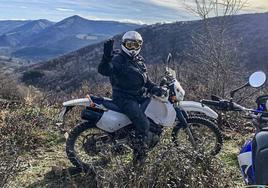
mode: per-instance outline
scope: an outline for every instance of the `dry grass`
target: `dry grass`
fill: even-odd
[[[114,158],[112,165],[104,168],[96,168],[96,172],[95,176],[84,174],[73,174],[71,166],[65,155],[65,139],[62,132],[55,125],[56,121],[55,116],[58,113],[59,109],[53,106],[43,106],[23,104],[1,110],[1,136],[7,139],[2,139],[1,146],[1,169],[6,168],[1,175],[6,177],[4,183],[2,178],[1,187],[16,187],[20,184],[20,187],[234,187],[241,179],[237,173],[234,176],[234,169],[238,170],[235,161],[235,152],[224,149],[225,154],[220,156],[220,159],[194,153],[184,147],[176,148],[166,143],[161,144],[150,153],[145,166],[141,169],[133,168],[130,162],[126,163]],[[67,129],[73,127],[74,121],[78,121],[77,118],[79,111],[72,113],[67,124]],[[6,169],[9,165],[13,169]],[[9,154],[15,150],[16,152],[11,155]],[[229,177],[237,177],[232,179]]]
[[[52,103],[55,101],[66,100],[60,95],[56,96],[50,93],[51,101],[43,100],[49,96],[40,93],[36,88],[29,87],[24,98],[20,104],[5,105],[1,106],[0,115],[0,187],[111,187],[240,187],[243,185],[236,161],[236,154],[241,143],[241,137],[233,136],[234,132],[239,132],[245,127],[242,127],[243,122],[225,125],[222,129],[229,130],[232,134],[227,136],[228,139],[219,157],[215,158],[197,153],[193,153],[187,148],[175,148],[165,142],[151,152],[143,168],[139,169],[134,168],[130,162],[126,163],[114,158],[112,165],[104,168],[96,168],[94,176],[82,173],[76,174],[70,164],[65,155],[65,143],[64,132],[68,131],[76,125],[80,120],[80,109],[77,109],[70,113],[66,122],[65,127],[59,127],[55,126],[57,121],[56,117],[60,109],[60,105]],[[110,87],[108,84],[101,87],[98,85],[92,85],[85,83],[81,89],[72,94],[72,98],[84,96],[89,93],[110,96]],[[230,122],[235,122],[236,117],[228,117]]]

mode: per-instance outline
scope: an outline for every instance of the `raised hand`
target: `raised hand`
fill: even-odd
[[[105,54],[103,54],[106,59],[110,59],[112,57],[113,49],[114,40],[112,39],[110,39],[104,42],[104,46],[103,53]]]

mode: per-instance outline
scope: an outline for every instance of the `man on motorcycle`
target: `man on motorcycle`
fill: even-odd
[[[122,38],[121,49],[120,53],[114,54],[113,51],[113,44],[115,42],[111,39],[104,43],[104,53],[101,62],[98,67],[98,72],[103,75],[109,77],[112,86],[113,94],[113,100],[117,106],[121,109],[122,113],[126,114],[127,116],[135,126],[135,133],[136,139],[134,145],[134,161],[143,161],[146,156],[146,141],[148,137],[148,133],[150,125],[150,123],[145,114],[140,107],[141,102],[146,90],[157,95],[162,95],[162,91],[161,88],[151,81],[150,81],[144,61],[143,57],[139,54],[143,43],[143,39],[139,33],[135,31],[129,31],[124,34]]]

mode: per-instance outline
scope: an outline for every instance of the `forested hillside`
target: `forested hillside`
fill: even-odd
[[[23,81],[45,89],[54,89],[58,87],[64,90],[72,90],[79,86],[83,80],[99,80],[100,78],[96,71],[102,55],[103,42],[98,44],[94,44],[55,59],[33,66],[24,73]],[[138,30],[144,38],[144,44],[142,49],[142,53],[145,59],[147,64],[159,64],[164,62],[166,57],[169,52],[173,54],[175,62],[179,64],[187,64],[190,62],[189,55],[195,53],[193,50],[194,46],[192,38],[198,33],[202,33],[203,31],[202,21],[193,21],[189,22],[180,22],[168,24],[158,24],[144,27]],[[228,37],[233,44],[234,48],[233,50],[237,52],[237,67],[241,65],[251,70],[266,69],[268,65],[267,61],[268,41],[268,13],[262,14],[254,14],[234,16],[229,17],[228,27],[230,28],[225,35]],[[115,41],[115,48],[119,48],[121,37],[120,35],[114,37]],[[209,20],[215,27],[220,27],[217,23],[219,18],[213,18]],[[39,75],[36,77],[33,75]]]

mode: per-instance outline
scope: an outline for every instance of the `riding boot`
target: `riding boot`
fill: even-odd
[[[147,154],[148,146],[146,142],[146,138],[144,137],[139,137],[134,140],[134,145],[133,149],[134,147],[133,158],[133,165],[136,166],[142,166],[144,163],[147,156]]]

